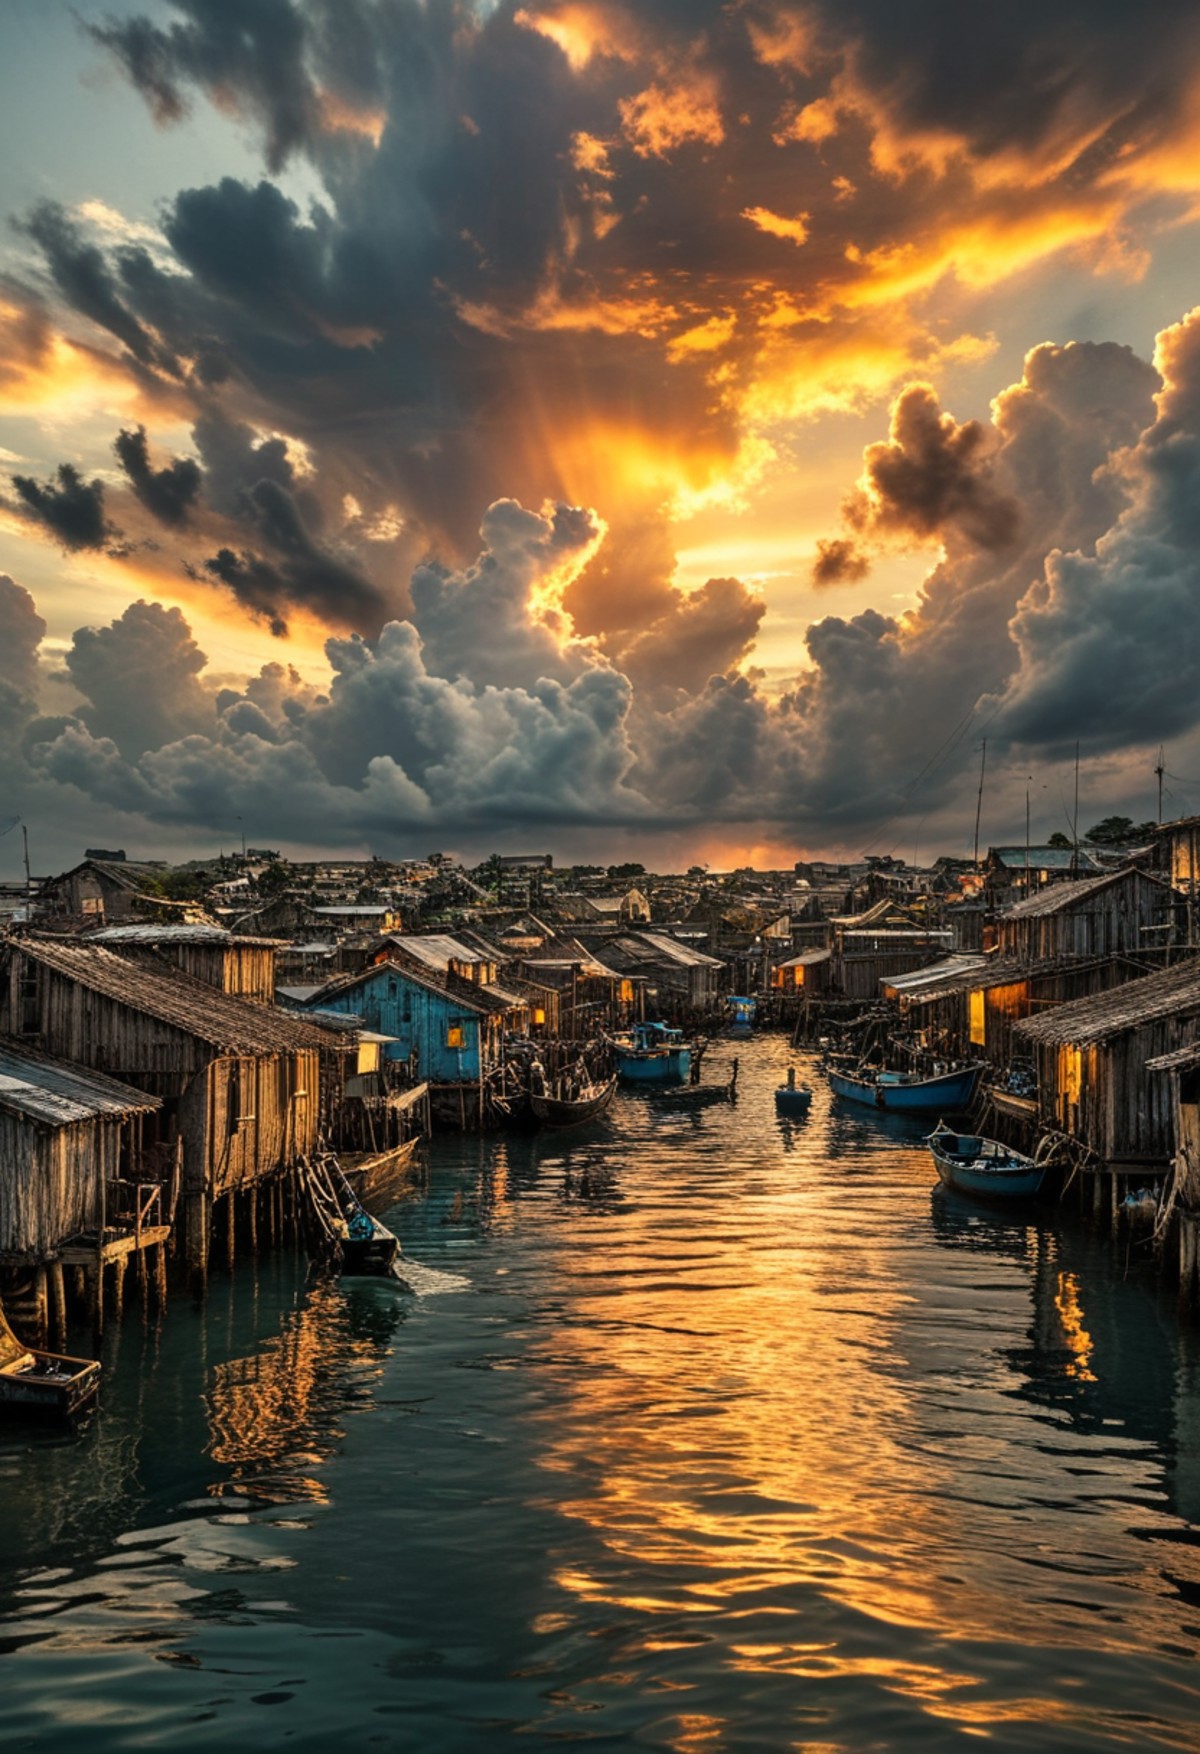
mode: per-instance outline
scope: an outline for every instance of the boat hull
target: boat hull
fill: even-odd
[[[969,1067],[959,1071],[913,1082],[890,1081],[888,1074],[865,1079],[830,1070],[828,1075],[832,1091],[843,1099],[893,1112],[922,1113],[952,1112],[969,1106],[982,1067]]]
[[[94,1401],[100,1385],[101,1367],[97,1361],[77,1359],[34,1350],[31,1369],[0,1369],[0,1412],[68,1419]]]
[[[776,1112],[781,1115],[794,1117],[807,1114],[811,1106],[813,1095],[812,1089],[796,1087],[782,1087],[776,1089],[774,1097]]]
[[[579,1125],[598,1117],[610,1106],[615,1093],[617,1081],[615,1077],[607,1082],[595,1096],[589,1098],[568,1100],[536,1095],[529,1097],[533,1117],[540,1125],[558,1129]]]
[[[390,1275],[399,1250],[398,1238],[383,1230],[365,1239],[348,1238],[342,1242],[342,1273],[346,1276],[386,1277]]]
[[[365,1204],[385,1199],[407,1177],[420,1142],[419,1137],[415,1137],[386,1152],[361,1156],[341,1155],[340,1160],[343,1173],[358,1200]]]
[[[642,1085],[659,1085],[684,1083],[691,1075],[691,1050],[685,1047],[646,1052],[619,1048],[614,1049],[618,1076],[623,1082]]]
[[[972,1168],[967,1164],[951,1163],[934,1154],[938,1175],[943,1185],[961,1193],[988,1199],[1013,1200],[1029,1200],[1038,1196],[1046,1171],[1040,1166],[1024,1169]]]
[[[958,1135],[949,1129],[940,1127],[926,1141],[941,1183],[959,1193],[989,1200],[1011,1201],[1032,1200],[1039,1193],[1046,1174],[1045,1165],[996,1141],[972,1135]],[[958,1151],[959,1144],[968,1148]]]

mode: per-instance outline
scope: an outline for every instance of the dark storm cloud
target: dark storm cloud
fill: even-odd
[[[70,551],[103,548],[114,532],[104,516],[104,484],[98,478],[86,483],[74,465],[62,462],[56,472],[57,479],[42,483],[23,475],[12,475],[12,482],[27,514],[47,529],[57,542]]]
[[[185,86],[190,83],[239,93],[266,127],[269,162],[277,170],[312,127],[315,93],[303,61],[306,31],[301,12],[285,0],[171,0],[180,20],[164,31],[146,18],[115,20],[89,30],[95,40],[115,54],[160,121],[176,121],[186,112]],[[348,12],[353,10],[353,0],[343,0]]]
[[[866,577],[870,570],[870,558],[849,538],[818,539],[816,558],[812,566],[811,579],[814,587],[819,588],[858,581]]]
[[[41,250],[57,290],[74,310],[109,332],[128,349],[132,357],[144,366],[174,366],[121,295],[118,280],[105,253],[96,245],[85,240],[79,228],[56,201],[41,201],[19,226]]]
[[[887,0],[825,0],[820,9],[830,31],[855,43],[858,66],[869,87],[884,97],[900,121],[915,130],[952,130],[962,135],[977,153],[989,153],[1013,146],[1035,149],[1064,125],[1083,134],[1092,124],[1134,111],[1139,124],[1173,106],[1186,89],[1180,70],[1197,65],[1196,12],[1188,0],[1147,0],[1133,11],[1126,0],[1058,0],[1051,8],[1036,0],[1016,0],[1002,7],[947,4],[942,0],[911,0],[901,8]]]
[[[998,492],[992,481],[989,432],[979,420],[960,424],[941,410],[935,393],[927,384],[908,387],[893,407],[889,441],[870,445],[864,454],[865,490],[848,500],[844,516],[862,534],[933,537],[952,523],[975,545],[992,551],[1008,547],[1016,538],[1020,514],[1016,499]]]
[[[199,465],[191,458],[176,458],[157,470],[151,468],[146,430],[141,426],[134,430],[122,429],[114,443],[116,454],[136,496],[159,521],[171,527],[184,524],[199,498],[203,477]]]

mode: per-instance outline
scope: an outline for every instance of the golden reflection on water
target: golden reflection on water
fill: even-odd
[[[287,1316],[280,1332],[263,1340],[251,1354],[216,1364],[205,1398],[210,1428],[209,1455],[231,1471],[231,1476],[209,1488],[215,1495],[242,1490],[265,1502],[328,1502],[328,1487],[316,1470],[334,1454],[344,1434],[339,1419],[346,1403],[345,1384],[366,1371],[372,1379],[380,1374],[379,1347],[373,1340],[349,1337],[344,1325],[345,1296],[334,1282],[324,1282],[311,1289],[303,1306]]]
[[[1053,1584],[1021,1567],[1052,1550],[1056,1460],[1031,1457],[1046,1479],[1024,1477],[1034,1446],[1009,1407],[1017,1373],[974,1308],[942,1308],[905,1274],[903,1258],[867,1203],[867,1224],[841,1226],[836,1192],[776,1177],[761,1163],[741,1188],[731,1164],[727,1204],[686,1187],[666,1205],[648,1179],[621,1210],[618,1230],[582,1237],[569,1318],[554,1335],[552,1365],[569,1410],[557,1404],[543,1419],[541,1466],[557,1479],[555,1508],[586,1526],[601,1548],[596,1562],[559,1566],[553,1581],[582,1607],[639,1617],[642,1651],[668,1653],[701,1638],[713,1641],[713,1661],[736,1671],[823,1680],[865,1677],[974,1735],[1013,1717],[1032,1724],[1075,1720],[1073,1708],[1031,1697],[1016,1709],[974,1695],[981,1679],[953,1655],[960,1642],[1128,1648],[1135,1636],[1115,1615],[1098,1616],[1085,1582],[1050,1608],[1038,1596]],[[1094,1354],[1074,1273],[1049,1279],[1069,1377],[1095,1383]],[[1018,1332],[1036,1327],[1032,1264],[1021,1256],[999,1259]],[[886,1628],[916,1629],[952,1646],[935,1663],[888,1656]],[[1151,1555],[1136,1551],[1123,1565],[1122,1585],[1145,1593],[1147,1624],[1162,1586]],[[799,1611],[799,1600],[835,1604],[853,1640],[792,1640],[785,1633],[821,1626],[821,1609]],[[1069,1574],[1109,1581],[1080,1532],[1080,1554],[1060,1553]],[[1112,1465],[1123,1490],[1136,1487],[1144,1471],[1136,1455]],[[910,1341],[935,1363],[915,1389],[906,1354]],[[932,1380],[946,1373],[931,1398],[945,1402],[946,1430],[928,1429]],[[705,1743],[719,1741],[729,1726],[699,1718]]]
[[[1068,1376],[1082,1382],[1094,1382],[1098,1380],[1090,1367],[1093,1351],[1093,1340],[1084,1323],[1081,1289],[1078,1274],[1059,1270],[1057,1277],[1057,1287],[1054,1302],[1060,1319],[1063,1343],[1070,1356],[1065,1368]]]

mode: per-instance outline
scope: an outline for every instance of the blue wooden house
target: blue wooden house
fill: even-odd
[[[483,995],[463,990],[467,983],[445,984],[388,961],[314,991],[306,1007],[356,1016],[371,1030],[393,1039],[386,1044],[387,1058],[407,1060],[415,1051],[419,1077],[441,1084],[478,1084],[499,1054],[502,1044],[502,1018]]]

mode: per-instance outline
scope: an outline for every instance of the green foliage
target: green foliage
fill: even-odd
[[[632,862],[609,866],[606,873],[610,879],[622,879],[639,877],[646,875],[644,865]]]
[[[1047,845],[1052,848],[1066,850],[1072,850],[1073,843],[1069,837],[1061,831],[1057,831],[1049,836]]]
[[[1135,823],[1128,817],[1114,815],[1104,819],[1085,832],[1085,839],[1093,845],[1118,847],[1137,844],[1152,837],[1157,826],[1152,822]]]

